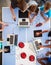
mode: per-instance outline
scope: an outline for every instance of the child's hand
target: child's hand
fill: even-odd
[[[49,52],[47,52],[46,55],[47,56],[51,53]]]
[[[40,48],[43,48],[43,46],[41,45],[37,46]]]
[[[16,21],[16,16],[14,16],[16,15],[12,16],[13,20]]]
[[[50,41],[46,40],[45,43],[48,43]]]

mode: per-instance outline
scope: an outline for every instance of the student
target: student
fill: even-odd
[[[30,1],[28,0],[11,0],[10,10],[12,15],[13,20],[16,21],[16,16],[14,10],[14,9],[18,7],[18,9],[19,7],[21,11],[24,12],[27,10],[28,6],[28,4],[26,4]]]
[[[35,18],[37,15],[39,11],[38,4],[34,1],[32,0],[28,3],[29,7],[28,9],[30,22],[32,22]]]
[[[4,27],[9,25],[5,23],[0,21],[0,31],[3,31]]]
[[[43,18],[45,21],[44,23],[39,23],[36,25],[37,27],[43,25],[51,19],[51,2],[47,1],[44,5],[40,7],[40,13]]]
[[[45,22],[43,23],[42,24],[42,25],[46,22],[51,18],[51,2],[47,1],[44,5],[40,7],[40,13],[43,18],[44,18]]]
[[[45,57],[43,58],[39,58],[37,59],[40,64],[44,65],[51,65],[51,57]],[[49,45],[43,45],[45,46],[40,45],[39,48],[51,48],[51,44]],[[50,56],[48,55],[51,54],[51,51],[48,51],[46,54],[46,56]],[[47,62],[46,64],[43,62],[43,60]]]
[[[42,65],[51,65],[51,57],[46,57],[42,58],[38,58],[37,61]],[[47,55],[51,54],[51,52],[47,52],[46,55]],[[43,62],[44,61],[46,62]]]
[[[51,57],[45,57],[43,58],[39,58],[37,59],[40,64],[43,65],[51,65]],[[39,46],[39,48],[51,48],[51,45],[49,45],[41,46],[43,45]],[[51,54],[51,52],[48,51],[46,54],[46,56],[50,56],[48,55]],[[46,61],[47,63],[46,64],[42,61]]]

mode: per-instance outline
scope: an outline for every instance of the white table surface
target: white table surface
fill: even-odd
[[[4,42],[3,43],[3,47],[7,45],[8,45],[6,41],[7,39],[7,35],[10,34],[18,34],[18,43],[22,41],[23,42],[32,42],[33,39],[35,39],[33,35],[33,31],[36,30],[40,30],[41,28],[42,31],[47,29],[48,31],[49,29],[50,22],[48,22],[44,25],[40,27],[35,27],[36,23],[41,22],[43,22],[44,21],[42,17],[38,14],[36,19],[35,19],[33,23],[32,22],[29,28],[19,28],[17,24],[18,22],[18,8],[14,10],[16,15],[16,21],[17,22],[13,21],[11,13],[9,7],[3,7],[2,10],[2,21],[8,23],[9,25],[7,28],[6,26],[3,32],[3,36]],[[11,53],[6,53],[8,54],[4,53],[3,54],[3,65],[9,65],[7,64],[11,65],[15,65],[15,57],[16,51],[15,50],[15,46],[12,47],[11,45]],[[42,43],[44,46],[45,44],[45,40],[47,40],[49,38],[47,37],[48,33],[44,33],[42,39],[41,37]],[[41,54],[40,53],[39,51],[39,55],[41,55],[44,54],[45,57],[45,54],[48,50],[46,49],[42,51],[41,50]],[[35,65],[40,65],[37,61],[37,64]],[[14,63],[13,61],[14,59]],[[20,60],[20,62],[21,62],[21,61]],[[33,64],[32,63],[32,65],[33,65]]]

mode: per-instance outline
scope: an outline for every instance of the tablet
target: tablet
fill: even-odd
[[[36,51],[39,51],[43,49],[44,48],[39,48],[40,45],[42,45],[41,39],[35,39],[33,42],[34,47]]]
[[[8,50],[3,52],[5,53],[10,53],[10,46],[4,46],[4,49]]]
[[[41,30],[34,30],[33,33],[34,33],[34,37],[42,37],[42,34],[41,34],[37,36],[36,33],[39,33],[43,31]]]

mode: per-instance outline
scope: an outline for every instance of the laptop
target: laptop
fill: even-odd
[[[10,45],[14,45],[17,46],[18,37],[17,33],[16,35],[12,34],[11,34],[7,36],[7,41]]]
[[[28,15],[28,11],[23,12],[25,13],[21,12],[21,10],[19,10],[18,15],[18,26],[21,27],[29,27],[30,25],[30,23]]]
[[[43,50],[43,48],[39,48],[40,45],[42,45],[41,39],[34,39],[33,44],[36,51],[37,51]]]
[[[7,40],[8,44],[13,45],[14,43],[14,36],[15,35],[11,34],[7,36]]]

